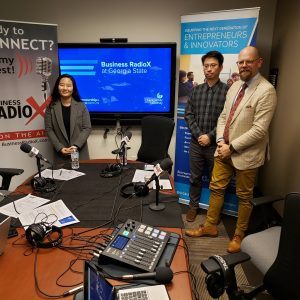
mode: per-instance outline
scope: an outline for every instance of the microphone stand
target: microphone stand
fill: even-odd
[[[120,149],[119,154],[119,155],[121,163],[123,169],[126,169],[130,167],[128,167],[127,158],[127,149],[126,144]]]
[[[155,203],[151,203],[149,206],[150,209],[154,211],[161,211],[165,209],[165,205],[163,203],[159,203],[159,192],[160,188],[159,181],[159,177],[157,176],[155,177],[156,193],[156,201]]]
[[[36,156],[36,159],[38,171],[39,177],[42,178],[41,173],[41,165],[40,158]]]

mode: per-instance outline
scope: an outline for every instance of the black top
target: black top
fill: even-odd
[[[68,137],[68,138],[70,142],[70,118],[71,110],[71,106],[65,106],[61,104],[62,110],[62,112],[63,120]]]

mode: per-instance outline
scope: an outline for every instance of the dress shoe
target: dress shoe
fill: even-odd
[[[234,235],[234,236],[230,242],[229,242],[227,250],[230,253],[235,253],[240,252],[241,243],[243,238],[239,235]]]
[[[185,233],[187,236],[194,237],[217,237],[218,235],[218,231],[216,226],[208,226],[200,225],[200,227],[195,229],[189,229],[185,231]]]
[[[193,222],[195,219],[197,215],[197,208],[190,208],[187,213],[186,217],[186,221],[189,222]]]

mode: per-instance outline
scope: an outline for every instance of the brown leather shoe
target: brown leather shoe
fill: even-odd
[[[187,236],[194,237],[217,237],[218,235],[218,231],[216,226],[208,226],[200,225],[200,227],[199,228],[191,229],[186,230],[185,233]]]
[[[197,208],[190,208],[187,213],[186,217],[186,221],[189,222],[193,222],[195,219],[197,215]]]
[[[227,250],[230,253],[235,253],[240,252],[241,243],[243,238],[239,235],[234,235],[234,236],[230,242],[229,242]]]

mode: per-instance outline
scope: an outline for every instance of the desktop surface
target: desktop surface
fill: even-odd
[[[26,299],[44,299],[46,298],[36,291],[34,275],[34,262],[36,258],[36,273],[38,282],[40,289],[50,295],[62,295],[65,291],[82,284],[83,280],[83,259],[92,259],[91,255],[85,254],[72,267],[73,271],[69,271],[59,278],[69,267],[72,260],[76,259],[77,255],[68,251],[59,248],[41,249],[32,251],[24,237],[20,238],[24,233],[24,229],[18,229],[19,233],[19,237],[9,239],[5,252],[0,258],[0,280],[2,288],[0,290],[0,299]],[[192,296],[188,272],[184,272],[179,274],[175,274],[171,283],[166,286],[171,300],[182,299],[191,300]],[[182,240],[176,250],[171,266],[172,272],[187,271],[187,262]],[[72,228],[68,227],[63,229],[64,237],[63,245],[69,245],[76,246],[80,245],[81,241],[67,239],[73,233],[79,233],[87,228]],[[105,229],[98,229],[90,232],[90,234],[111,233],[113,230]],[[181,235],[181,229],[177,228],[164,228],[164,229]],[[112,284],[121,284],[117,281],[112,281]],[[73,299],[71,295],[66,297],[66,299]],[[57,279],[59,286],[55,283]]]

